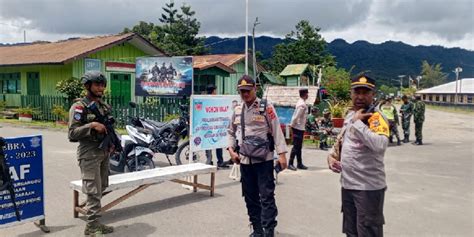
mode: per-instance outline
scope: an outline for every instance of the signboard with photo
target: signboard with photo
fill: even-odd
[[[189,96],[192,94],[193,66],[192,57],[188,56],[182,57],[145,57],[137,58],[136,63],[136,75],[135,94],[138,96]]]

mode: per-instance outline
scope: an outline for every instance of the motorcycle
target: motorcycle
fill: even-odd
[[[181,165],[183,159],[188,159],[190,150],[189,145],[189,141],[185,139],[189,136],[189,115],[187,105],[180,105],[180,110],[181,112],[179,117],[168,122],[159,122],[146,118],[142,118],[138,116],[130,117],[130,123],[126,127],[127,132],[131,138],[124,141],[131,140],[129,143],[132,148],[127,148],[127,144],[124,150],[131,151],[131,155],[136,154],[140,157],[152,157],[157,153],[161,153],[165,155],[170,165],[173,165],[170,160],[169,156],[175,154],[175,160],[177,165]],[[130,107],[135,109],[138,106],[133,102],[129,102]],[[193,154],[193,160],[198,160],[198,153]]]

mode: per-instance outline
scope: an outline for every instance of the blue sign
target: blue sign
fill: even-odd
[[[279,118],[280,125],[281,124],[285,124],[287,125],[291,123],[292,116],[294,112],[295,108],[293,107],[287,107],[275,106],[276,112]]]
[[[85,72],[92,71],[101,71],[101,60],[99,59],[90,59],[86,58],[85,61]]]
[[[7,145],[4,147],[6,162],[9,167],[11,177],[14,182],[15,197],[17,206],[19,210],[21,221],[17,221],[12,202],[8,190],[0,191],[0,228],[9,226],[21,223],[44,219],[44,191],[43,168],[42,135],[34,136],[10,138],[6,138]]]
[[[228,147],[228,142],[229,140],[227,130],[231,121],[231,117],[235,108],[241,100],[239,96],[225,95],[220,96],[218,95],[199,95],[191,97],[191,135],[190,142],[192,151],[205,150]]]

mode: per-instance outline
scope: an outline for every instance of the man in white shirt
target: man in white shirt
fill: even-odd
[[[305,101],[308,99],[308,88],[303,88],[299,90],[300,98],[297,103],[292,118],[290,126],[292,128],[293,138],[293,147],[290,154],[288,169],[295,171],[298,169],[306,170],[308,168],[303,164],[302,157],[302,151],[303,139],[306,126],[307,119],[308,113],[308,108]],[[296,156],[297,162],[297,168],[293,164]]]

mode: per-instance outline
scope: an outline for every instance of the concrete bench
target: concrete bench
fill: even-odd
[[[104,212],[109,209],[152,185],[161,183],[166,181],[170,181],[186,185],[193,187],[193,192],[197,192],[197,188],[211,191],[210,192],[210,196],[214,196],[215,184],[215,174],[217,170],[217,167],[200,163],[192,163],[183,165],[158,168],[129,173],[120,174],[109,176],[109,186],[104,192],[103,196],[113,191],[128,188],[136,188],[124,195],[105,205],[101,208],[101,212]],[[84,208],[85,202],[79,204],[79,193],[82,193],[82,180],[78,180],[70,182],[70,188],[73,189],[73,213],[74,218],[77,218],[79,213],[83,214],[87,214],[87,209]],[[210,186],[198,183],[198,176],[203,174],[211,174]],[[190,177],[192,176],[192,182],[181,180],[181,178]]]

